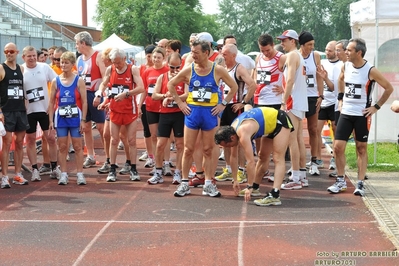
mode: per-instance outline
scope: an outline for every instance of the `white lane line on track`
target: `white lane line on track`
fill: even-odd
[[[239,228],[237,246],[237,252],[238,262],[238,266],[244,266],[244,261],[243,242],[245,223],[247,211],[247,208],[248,204],[244,202],[242,205],[241,216],[242,221],[239,224]]]
[[[142,221],[110,220],[38,220],[40,219],[33,220],[25,219],[27,220],[19,219],[0,219],[0,222],[10,222],[33,223],[108,223],[135,224],[241,224],[239,223],[248,224],[255,224],[278,225],[304,225],[327,224],[373,224],[378,222],[372,220],[363,222],[359,221],[278,221],[250,220],[246,221],[238,220],[227,220],[199,221],[201,220],[193,221],[150,221],[146,220]]]
[[[100,237],[101,237],[106,230],[111,224],[115,222],[115,221],[137,197],[139,193],[144,189],[142,188],[132,195],[132,196],[120,209],[114,216],[112,220],[107,221],[103,221],[107,223],[104,226],[95,236],[90,242],[84,249],[74,263],[73,266],[77,266],[81,263],[85,256],[98,239]]]

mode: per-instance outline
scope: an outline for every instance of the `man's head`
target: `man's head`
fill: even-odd
[[[238,51],[237,47],[235,45],[231,44],[228,44],[224,45],[221,52],[224,59],[225,59],[226,65],[231,66],[235,64],[236,62],[236,58]]]
[[[52,62],[54,52],[57,47],[58,46],[52,46],[48,48],[48,59],[49,57],[51,64]]]
[[[265,56],[270,59],[274,56],[275,52],[274,46],[274,42],[272,36],[268,34],[262,34],[258,39],[258,46],[261,53]]]
[[[52,61],[53,65],[57,65],[55,66],[60,67],[60,63],[61,57],[62,54],[68,50],[65,47],[61,46],[59,47],[57,47],[54,52]]]
[[[37,64],[37,53],[38,51],[32,46],[27,46],[23,48],[22,54],[22,58],[28,68],[34,68]]]
[[[193,42],[191,49],[191,54],[193,59],[195,63],[198,63],[202,61],[208,60],[209,55],[210,51],[209,43],[210,42],[197,40]]]
[[[337,56],[335,51],[336,49],[336,41],[330,41],[326,46],[325,50],[326,56],[327,59],[331,61],[335,61],[337,60]]]
[[[112,49],[113,48],[106,48],[108,49],[104,49],[101,53],[101,58],[103,62],[106,67],[110,66],[112,63],[111,59],[110,58],[110,53]]]
[[[179,53],[175,52],[171,53],[173,54],[170,54],[167,60],[169,68],[169,71],[173,77],[175,75],[180,71],[181,63],[181,56]]]
[[[162,39],[158,41],[157,46],[164,49],[166,48],[166,45],[168,41],[168,39]]]
[[[197,38],[196,35],[197,37],[198,33],[193,33],[190,35],[189,42],[190,47],[192,44]]]
[[[310,54],[314,49],[314,47],[315,43],[313,35],[309,32],[305,31],[302,31],[298,38],[300,46],[301,46],[301,51],[302,51],[306,54]]]
[[[344,62],[348,61],[347,60],[345,52],[348,44],[348,40],[347,39],[344,39],[337,41],[336,46],[336,54],[339,60]]]
[[[85,31],[83,31],[78,33],[77,33],[74,38],[75,40],[75,45],[78,52],[83,54],[87,49],[91,49],[93,45],[93,39],[89,32]]]
[[[217,45],[216,50],[219,52],[221,52],[223,47],[223,39],[219,39],[217,42]]]
[[[4,48],[4,53],[6,58],[6,62],[16,62],[17,54],[18,56],[19,51],[14,43],[7,43]]]
[[[221,126],[216,132],[214,138],[216,144],[225,147],[233,147],[238,145],[238,138],[237,134],[235,130],[232,126]]]
[[[199,41],[203,41],[207,42],[210,47],[210,49],[215,46],[216,48],[217,44],[218,43],[214,42],[212,35],[207,32],[202,32],[198,34],[197,33],[196,40]]]
[[[166,56],[168,56],[174,52],[180,53],[182,45],[180,41],[178,40],[169,40],[166,45],[165,49],[166,53]]]
[[[348,61],[353,62],[361,58],[364,58],[364,56],[367,50],[365,42],[362,38],[353,38],[355,39],[350,39],[345,53],[348,59]]]
[[[235,36],[233,35],[226,35],[223,39],[223,45],[230,44],[236,45],[237,47],[237,42]]]
[[[46,62],[49,56],[49,53],[47,48],[42,47],[41,49],[40,49],[43,54],[44,60],[45,61],[40,61],[38,57],[38,60],[40,62]]]
[[[110,60],[117,70],[123,70],[123,68],[127,65],[126,60],[126,52],[123,50],[118,48],[114,48],[110,51],[109,56]]]
[[[282,35],[278,36],[277,39],[281,41],[281,44],[284,50],[284,51],[289,52],[296,48],[298,44],[298,35],[296,31],[294,30],[287,30],[283,32]]]
[[[144,50],[145,52],[145,56],[147,61],[147,65],[148,65],[152,66],[153,64],[152,57],[152,53],[156,47],[155,45],[150,45],[146,46]]]

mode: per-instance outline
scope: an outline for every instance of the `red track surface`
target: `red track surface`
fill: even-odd
[[[251,203],[244,203],[242,198],[234,198],[230,182],[217,183],[222,195],[221,199],[202,196],[200,188],[192,188],[192,194],[182,198],[172,196],[176,186],[171,184],[171,178],[165,178],[165,183],[158,185],[146,184],[149,169],[143,168],[143,162],[138,162],[142,182],[128,182],[128,176],[119,176],[116,183],[105,183],[106,175],[98,175],[95,168],[85,170],[88,185],[78,187],[75,182],[74,154],[70,156],[70,183],[66,186],[59,186],[47,176],[42,177],[42,181],[24,186],[13,185],[11,189],[0,189],[0,235],[1,265],[241,265],[335,265],[375,265],[399,265],[398,256],[384,257],[371,257],[369,252],[379,251],[390,252],[396,249],[378,228],[378,224],[365,205],[362,198],[352,195],[354,188],[349,182],[346,193],[330,195],[325,189],[335,181],[328,177],[328,170],[321,170],[321,177],[310,177],[310,186],[301,190],[281,192],[282,206],[258,207]],[[103,163],[104,158],[98,138],[96,144],[97,160]],[[261,186],[261,193],[271,190],[270,184],[266,180]],[[124,161],[123,152],[119,152],[119,165]],[[138,142],[139,148],[144,148],[141,138]],[[344,257],[342,252],[354,252]],[[24,174],[30,181],[30,174]],[[325,165],[330,157],[326,156]]]

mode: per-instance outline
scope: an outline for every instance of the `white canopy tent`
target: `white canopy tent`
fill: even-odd
[[[364,0],[350,4],[350,20],[352,31],[352,37],[355,38],[359,37],[365,40],[367,48],[365,59],[376,66],[391,83],[394,87],[394,91],[389,99],[379,112],[374,115],[369,140],[373,142],[396,141],[399,131],[399,117],[390,110],[391,103],[399,98],[399,68],[397,62],[399,58],[399,52],[397,48],[399,45],[399,1],[387,0]],[[383,92],[382,88],[376,85],[373,97],[373,102],[377,101]]]
[[[106,39],[100,43],[94,46],[93,49],[99,51],[109,48],[117,48],[122,49],[128,54],[127,56],[128,58],[132,57],[136,54],[143,50],[145,48],[142,46],[137,46],[129,44],[114,33]]]

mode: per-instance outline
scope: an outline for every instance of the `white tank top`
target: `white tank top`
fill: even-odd
[[[332,62],[327,59],[321,59],[321,64],[327,72],[328,74],[328,79],[332,82],[334,86],[334,90],[330,92],[329,88],[325,82],[323,82],[324,89],[323,90],[324,99],[321,104],[321,108],[325,108],[331,106],[335,104],[337,100],[338,84],[339,73],[337,66],[341,65],[341,61],[338,60],[334,62]]]
[[[341,113],[344,114],[354,116],[363,116],[363,109],[369,107],[371,103],[371,100],[373,85],[375,81],[369,79],[370,70],[374,67],[369,62],[365,61],[365,64],[359,68],[355,68],[351,62],[346,62],[344,65],[344,75],[345,89],[344,93],[342,109]]]
[[[307,97],[318,97],[318,90],[317,86],[316,73],[317,69],[313,51],[312,51],[307,58],[304,58],[306,73],[307,93]]]
[[[256,90],[254,94],[254,103],[260,105],[272,105],[281,104],[282,98],[282,94],[278,95],[271,90],[274,88],[274,85],[282,86],[283,78],[283,72],[279,68],[279,60],[283,54],[281,52],[277,52],[275,56],[272,59],[268,60],[263,59],[263,56],[260,56],[258,62],[256,66],[257,75],[256,86],[257,84]]]
[[[307,90],[306,75],[304,64],[304,60],[302,56],[298,50],[294,51],[297,53],[300,59],[300,63],[296,71],[295,75],[295,79],[292,91],[291,96],[287,103],[287,110],[295,110],[303,112],[307,112],[308,110]],[[287,80],[287,67],[285,64],[284,75],[284,79]]]

